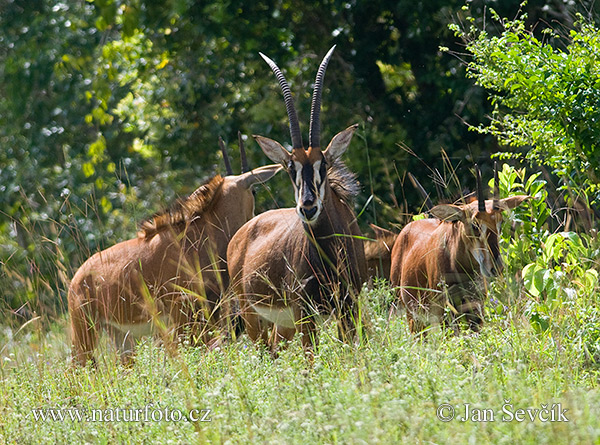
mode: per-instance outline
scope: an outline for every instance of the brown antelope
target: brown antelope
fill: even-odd
[[[228,286],[225,259],[227,244],[236,231],[247,221],[253,217],[254,209],[253,185],[268,180],[282,168],[278,165],[265,166],[248,172],[243,162],[243,174],[232,176],[228,159],[223,151],[229,176],[223,177],[217,175],[185,199],[179,200],[169,210],[158,214],[143,223],[137,237],[117,244],[92,256],[78,269],[71,282],[68,294],[68,302],[72,331],[73,359],[75,364],[83,364],[92,359],[100,328],[104,328],[113,338],[124,362],[128,361],[137,338],[156,332],[171,332],[178,336],[189,328],[189,333],[208,342],[210,329],[215,327],[219,320],[221,290]]]
[[[357,313],[355,301],[367,273],[361,236],[350,202],[351,196],[357,193],[357,184],[354,176],[344,166],[340,158],[347,148],[357,126],[352,126],[336,135],[324,152],[320,144],[320,111],[323,77],[334,47],[324,57],[317,74],[312,100],[308,151],[304,149],[298,119],[288,84],[280,70],[271,59],[260,53],[276,75],[283,93],[290,125],[292,148],[291,153],[276,141],[260,136],[254,136],[265,154],[273,161],[286,167],[294,188],[296,208],[270,210],[254,218],[242,227],[233,238],[228,249],[228,267],[234,290],[238,296],[242,316],[248,334],[253,341],[263,340],[275,353],[279,339],[291,339],[297,331],[303,334],[301,342],[308,353],[315,341],[316,315],[336,315],[338,322],[338,332],[346,339],[353,338]]]
[[[391,251],[398,234],[373,224],[370,224],[374,235],[374,240],[368,240],[364,241],[365,257],[367,264],[368,275],[370,279],[374,277],[380,277],[390,280],[391,255]]]
[[[434,218],[414,221],[405,226],[399,235],[392,250],[391,281],[397,288],[397,293],[406,310],[411,333],[419,333],[432,323],[443,321],[445,308],[449,307],[453,319],[464,318],[474,331],[479,331],[483,321],[483,299],[475,284],[478,275],[493,277],[499,274],[503,269],[498,240],[502,218],[502,211],[515,208],[530,196],[515,196],[499,199],[497,168],[495,172],[493,200],[484,200],[480,173],[477,168],[477,200],[469,204],[460,205],[444,204],[433,207],[428,211]]]
[[[365,255],[370,279],[378,276],[390,280],[391,258],[391,251],[398,234],[378,226],[374,224],[370,224],[374,234],[374,240],[368,240],[364,242],[365,250]],[[431,199],[425,190],[415,177],[409,171],[408,176],[412,184],[419,193],[423,199],[424,206],[428,212],[433,206]]]
[[[374,240],[366,240],[364,244],[369,278],[380,277],[390,280],[391,258],[392,249],[398,234],[378,226],[374,224],[370,224],[374,235]],[[417,179],[409,172],[408,176],[412,184],[419,193],[423,199],[425,208],[429,211],[433,206],[431,199]]]

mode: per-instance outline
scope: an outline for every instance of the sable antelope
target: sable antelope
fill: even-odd
[[[217,175],[186,198],[178,201],[168,210],[142,223],[137,238],[119,243],[90,257],[78,270],[74,276],[68,292],[68,305],[71,318],[73,363],[83,364],[92,359],[100,328],[107,330],[115,342],[123,360],[127,361],[132,353],[136,338],[156,332],[157,327],[164,333],[168,329],[178,337],[189,327],[191,335],[209,342],[209,331],[219,322],[221,289],[228,287],[225,259],[227,244],[236,231],[247,221],[253,217],[254,209],[253,185],[268,180],[282,168],[278,165],[271,165],[248,171],[247,164],[242,162],[243,174],[236,176],[231,175],[231,168],[221,140],[220,142],[229,176],[223,177]]]
[[[392,249],[391,282],[397,289],[397,293],[406,310],[410,330],[414,333],[422,332],[430,323],[438,323],[443,320],[445,307],[449,306],[453,319],[464,318],[473,330],[478,331],[483,323],[483,298],[478,292],[474,281],[479,274],[489,278],[498,275],[503,269],[498,240],[502,218],[502,211],[515,208],[530,196],[513,196],[499,200],[498,173],[495,167],[493,200],[484,200],[480,173],[477,168],[477,200],[465,205],[441,204],[428,210],[435,218],[413,221],[402,229]]]
[[[375,238],[374,240],[368,240],[364,242],[365,256],[369,277],[380,277],[390,280],[391,255],[391,251],[398,234],[373,224],[370,224]]]
[[[234,290],[238,296],[242,316],[249,336],[254,342],[262,340],[275,352],[279,339],[291,339],[297,331],[303,334],[301,341],[306,352],[310,350],[315,341],[316,315],[336,315],[338,322],[338,332],[346,339],[353,338],[357,313],[355,301],[367,274],[361,235],[350,202],[351,197],[358,192],[355,176],[347,170],[340,159],[350,142],[357,125],[352,126],[336,135],[324,152],[320,144],[320,110],[323,78],[335,45],[324,58],[317,73],[312,99],[308,150],[304,149],[297,115],[288,84],[277,65],[265,55],[260,54],[276,75],[283,93],[289,120],[292,145],[291,153],[276,141],[260,136],[254,136],[267,157],[287,168],[295,193],[296,208],[270,210],[257,216],[243,226],[232,239],[228,249],[228,267]]]
[[[364,244],[365,250],[365,254],[368,270],[368,274],[370,278],[378,276],[390,280],[391,258],[392,249],[398,234],[378,226],[374,224],[370,224],[374,234],[375,240],[366,240]],[[408,176],[412,184],[422,197],[424,201],[425,208],[429,211],[433,206],[431,199],[417,179],[409,172]]]

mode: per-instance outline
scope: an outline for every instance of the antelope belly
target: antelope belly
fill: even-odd
[[[147,322],[139,323],[123,324],[112,321],[107,322],[110,326],[120,331],[124,334],[127,334],[135,338],[139,338],[152,335],[157,331],[156,325],[150,320]],[[166,326],[168,326],[169,317],[165,316],[160,316],[159,318],[160,322]]]
[[[281,307],[266,305],[254,304],[253,309],[257,312],[259,316],[278,326],[286,328],[295,329],[295,321],[293,308],[289,306]]]

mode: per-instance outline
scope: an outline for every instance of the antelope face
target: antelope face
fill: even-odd
[[[316,222],[323,209],[323,201],[327,184],[327,162],[320,150],[316,150],[310,149],[307,151],[301,150],[293,150],[292,156],[287,165],[288,171],[294,188],[297,214],[304,223],[311,224]]]
[[[429,211],[437,218],[451,223],[459,224],[458,233],[467,251],[479,266],[480,272],[484,277],[495,277],[503,270],[503,264],[500,254],[498,239],[498,235],[502,218],[501,211],[492,210],[488,212],[479,210],[471,205],[457,205],[443,204],[433,208]],[[457,257],[454,259],[463,264],[473,262],[468,258],[461,258]],[[459,252],[453,252],[455,256]]]
[[[498,236],[502,219],[502,215],[500,211],[492,211],[491,213],[479,211],[475,213],[464,222],[464,233],[463,237],[468,249],[473,257],[479,265],[481,274],[486,277],[493,277],[499,275],[502,271],[504,267],[500,253]]]
[[[431,209],[430,213],[437,218],[446,221],[461,224],[460,235],[467,250],[479,266],[481,274],[486,277],[493,277],[499,275],[503,270],[504,265],[500,255],[499,242],[499,236],[502,220],[502,212],[516,207],[531,197],[522,195],[497,200],[496,204],[491,200],[486,200],[484,206],[480,209],[477,201],[470,204],[461,206],[448,204],[438,205]]]
[[[309,149],[305,150],[302,140],[298,118],[294,105],[289,86],[282,72],[272,60],[262,53],[260,55],[270,67],[277,78],[283,94],[290,125],[290,134],[293,148],[291,153],[281,146],[278,142],[259,136],[254,136],[264,152],[273,161],[282,165],[288,170],[295,192],[296,210],[301,220],[305,223],[311,225],[315,224],[322,212],[328,188],[327,173],[327,166],[332,165],[347,149],[357,125],[350,127],[339,133],[333,138],[325,152],[320,149],[320,115],[322,88],[325,72],[334,50],[335,44],[323,58],[318,70],[312,97],[309,138]]]
[[[311,147],[307,150],[300,148],[294,148],[291,153],[274,140],[260,136],[254,136],[264,152],[271,160],[284,166],[287,170],[294,188],[297,214],[303,222],[310,225],[315,224],[322,212],[328,188],[327,172],[328,166],[333,165],[343,154],[346,150],[358,125],[354,125],[334,136],[326,150],[322,151],[319,147]]]

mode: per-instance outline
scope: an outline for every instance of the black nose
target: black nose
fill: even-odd
[[[303,201],[302,202],[302,206],[308,208],[309,208],[315,205],[314,204],[315,199],[312,197],[304,197]]]
[[[304,215],[307,220],[311,220],[314,215],[315,215],[317,211],[317,207],[315,206],[309,208],[303,207],[301,209],[302,214]]]

